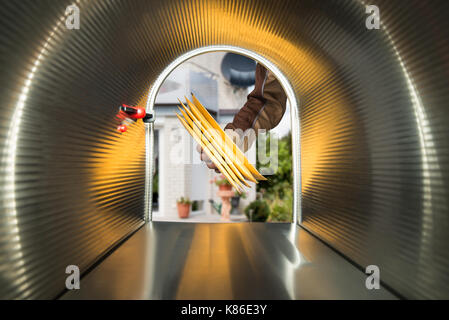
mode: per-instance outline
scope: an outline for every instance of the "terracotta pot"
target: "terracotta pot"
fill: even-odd
[[[219,190],[222,191],[231,191],[232,189],[232,185],[224,184],[223,185],[219,185]]]
[[[181,203],[177,203],[177,206],[179,218],[180,218],[184,219],[189,217],[190,209],[190,204]]]

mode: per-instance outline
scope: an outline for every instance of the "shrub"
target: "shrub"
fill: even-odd
[[[244,209],[246,215],[250,221],[259,222],[265,222],[269,216],[270,214],[270,209],[266,201],[260,200],[256,200],[252,202]]]
[[[267,220],[269,222],[291,222],[291,218],[292,212],[293,211],[289,210],[289,206],[282,203],[277,202],[273,202],[271,206],[270,215]]]
[[[267,203],[270,209],[270,213],[267,222],[290,222],[292,217],[293,193],[292,194],[293,185],[292,158],[291,138],[291,134],[290,134],[279,140],[278,148],[278,166],[276,172],[265,181],[260,181],[257,186],[257,190],[262,196]],[[258,161],[258,168],[263,167]],[[265,142],[269,145],[269,139]]]
[[[293,183],[292,160],[291,133],[278,141],[278,166],[276,172],[268,177],[268,180],[264,181],[260,181],[257,185],[257,191],[262,192],[264,191],[264,197],[273,197],[274,195],[278,195],[282,198],[284,198],[284,190],[292,189]],[[257,165],[259,169],[260,168],[265,166],[258,161]],[[270,138],[268,138],[266,143],[269,145]]]
[[[266,221],[273,222],[291,222],[293,209],[293,193],[291,189],[286,189],[283,193],[283,197],[281,198],[278,193],[275,195],[273,200],[267,200],[270,207],[270,215]]]

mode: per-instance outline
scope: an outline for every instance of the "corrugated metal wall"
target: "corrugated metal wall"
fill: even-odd
[[[83,32],[65,30],[65,24],[57,24],[56,20],[63,16],[68,2],[58,1],[2,1],[0,34],[1,64],[0,88],[2,101],[1,111],[1,163],[0,258],[0,298],[54,298],[65,289],[66,265],[78,265],[82,272],[119,240],[138,228],[143,222],[144,158],[144,129],[135,127],[122,136],[115,131],[117,124],[113,119],[121,102],[135,103],[139,97],[135,85],[147,70],[122,58],[129,53],[121,49],[113,38],[103,39],[95,26],[89,27],[88,16],[83,16]],[[130,54],[129,58],[138,64],[139,58]]]
[[[376,264],[381,267],[381,280],[406,298],[449,297],[449,279],[446,271],[449,265],[448,240],[448,154],[448,42],[447,1],[371,1],[380,7],[382,30],[367,30],[365,7],[361,1],[273,1],[143,1],[80,1],[81,30],[65,29],[63,15],[68,1],[10,1],[2,2],[0,48],[2,112],[0,116],[2,157],[0,182],[2,186],[0,255],[0,296],[8,298],[46,298],[55,296],[64,289],[64,269],[67,264],[78,264],[85,269],[110,246],[139,226],[143,215],[143,127],[135,127],[126,135],[120,136],[114,132],[113,116],[119,103],[135,103],[141,100],[154,79],[173,59],[192,49],[207,45],[232,45],[255,51],[275,63],[290,80],[300,101],[302,121],[303,215],[304,226],[361,266]]]
[[[449,152],[448,107],[449,45],[448,2],[392,1],[372,1],[379,6],[382,25],[381,32],[360,30],[361,20],[354,11],[348,8],[347,13],[341,12],[341,19],[331,22],[324,15],[314,21],[320,26],[311,36],[322,54],[327,55],[332,64],[329,76],[302,93],[302,178],[304,226],[362,267],[373,264],[380,267],[381,279],[402,296],[409,298],[449,298],[449,209]]]

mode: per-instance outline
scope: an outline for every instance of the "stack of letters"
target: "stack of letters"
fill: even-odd
[[[233,187],[240,193],[243,191],[244,186],[250,187],[246,180],[257,183],[258,180],[266,180],[248,160],[240,149],[236,145],[232,139],[227,135],[196,97],[192,94],[193,103],[186,98],[188,108],[180,101],[183,109],[179,108],[182,115],[176,114],[178,118],[189,133],[202,148],[216,166],[226,178]]]

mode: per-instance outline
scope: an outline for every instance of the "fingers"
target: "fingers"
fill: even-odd
[[[216,171],[218,170],[216,166],[211,160],[208,155],[204,152],[200,145],[197,145],[197,150],[200,154],[200,157],[201,161],[205,162],[206,166],[210,169],[216,170]]]
[[[208,159],[204,160],[203,160],[206,164],[209,169],[211,169],[218,170],[216,166],[209,158],[208,156],[207,158],[207,155],[204,156]],[[204,154],[203,152],[202,154]]]
[[[211,160],[206,153],[202,152],[200,158],[201,156],[201,160],[205,162],[205,163],[209,169],[217,169],[217,168],[213,162]]]
[[[200,158],[202,162],[203,161],[207,163],[211,162],[210,158],[209,157],[205,152],[201,152],[200,154]]]

